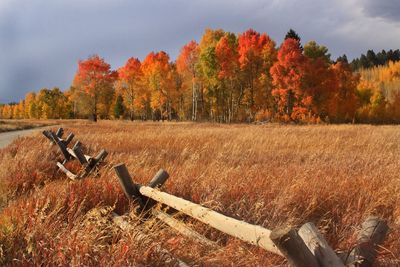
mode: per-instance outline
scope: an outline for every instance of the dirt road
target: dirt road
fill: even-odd
[[[25,130],[15,131],[0,133],[0,149],[5,147],[11,143],[12,141],[20,136],[23,136],[31,134],[36,132],[43,131],[43,129],[47,128],[49,127],[40,127],[38,128],[31,129]]]

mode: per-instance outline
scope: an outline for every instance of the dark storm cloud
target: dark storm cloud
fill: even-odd
[[[364,5],[364,10],[367,15],[374,17],[378,17],[398,22],[400,22],[400,1],[398,0],[365,0]]]
[[[376,49],[400,47],[400,34],[399,29],[363,15],[373,1],[366,6],[362,0],[342,0],[330,1],[308,0],[249,0],[245,1],[223,0],[159,0],[136,1],[124,0],[0,0],[0,102],[19,101],[29,91],[57,86],[64,90],[69,87],[77,67],[77,60],[86,58],[90,55],[99,54],[115,68],[122,66],[129,57],[134,56],[142,59],[151,51],[164,50],[170,54],[172,61],[176,58],[181,47],[192,39],[199,40],[205,28],[219,28],[237,33],[252,28],[261,32],[267,32],[279,44],[289,28],[294,28],[300,35],[303,41],[314,40],[329,47],[331,55],[336,56],[347,53],[349,57],[353,57],[370,48]],[[371,35],[372,30],[378,33]]]

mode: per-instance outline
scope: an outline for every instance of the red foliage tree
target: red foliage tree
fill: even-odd
[[[90,56],[87,60],[80,60],[78,64],[78,69],[74,79],[74,85],[82,90],[89,98],[91,103],[90,106],[90,111],[93,117],[93,121],[97,121],[98,111],[99,104],[105,106],[106,114],[108,113],[109,107],[107,108],[112,103],[108,101],[113,93],[113,84],[116,79],[118,75],[115,71],[111,71],[111,66],[102,59],[98,55]]]

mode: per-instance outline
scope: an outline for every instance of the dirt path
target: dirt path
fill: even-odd
[[[20,136],[24,136],[37,132],[41,131],[46,128],[50,128],[48,127],[37,127],[39,128],[29,129],[25,130],[15,131],[0,133],[0,149],[5,147],[11,143],[14,140]],[[54,127],[54,125],[51,126]]]

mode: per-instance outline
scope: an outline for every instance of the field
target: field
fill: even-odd
[[[122,231],[111,222],[111,210],[121,213],[129,212],[132,225],[137,225],[139,220],[123,194],[112,166],[123,161],[136,181],[145,185],[160,168],[165,168],[171,176],[164,187],[164,191],[206,206],[229,216],[271,229],[284,225],[297,227],[308,221],[314,222],[334,249],[348,251],[355,243],[357,226],[369,215],[378,215],[388,221],[390,232],[379,252],[377,266],[398,266],[400,262],[400,188],[400,126],[336,125],[295,126],[274,124],[260,125],[232,125],[177,123],[140,123],[103,121],[98,123],[81,122],[65,126],[66,135],[71,132],[84,144],[87,154],[94,154],[104,147],[110,153],[99,177],[90,177],[80,181],[70,181],[55,167],[55,159],[62,158],[56,147],[49,147],[49,141],[39,134],[33,137],[20,138],[4,149],[0,150],[0,183],[2,194],[0,217],[0,265],[119,266],[164,266],[164,261],[154,248],[159,244],[177,257],[192,265],[205,266],[286,266],[284,259],[261,249],[225,235],[206,226],[185,217],[181,218],[208,238],[218,243],[219,249],[202,246],[152,221],[145,223],[147,237],[139,242],[135,237],[135,227],[129,231]],[[71,169],[78,167],[72,163]]]
[[[58,123],[54,120],[47,121],[39,120],[8,120],[3,119],[5,120],[0,120],[0,133],[3,132],[29,129],[39,127],[51,125]]]

